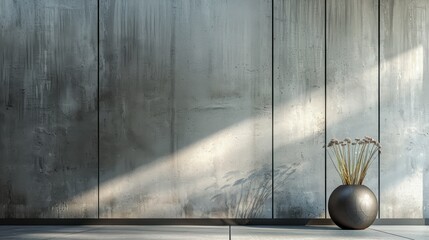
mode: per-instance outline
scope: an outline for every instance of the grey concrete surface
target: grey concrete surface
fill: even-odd
[[[391,226],[372,226],[371,229],[382,232],[404,237],[411,239],[420,240],[425,240],[429,239],[429,226],[395,226],[389,225]]]
[[[0,239],[62,239],[67,237],[72,234],[81,233],[89,230],[93,230],[95,227],[87,226],[0,226]]]
[[[107,239],[148,240],[156,239],[163,240],[199,240],[203,239],[214,240],[229,240],[229,226],[16,226],[11,228],[7,226],[0,226],[0,239],[38,239],[42,240],[49,239],[69,239],[84,240]]]
[[[380,118],[381,138],[384,148],[381,156],[380,179],[381,197],[380,213],[382,218],[429,218],[429,162],[427,157],[429,153],[429,30],[429,1],[423,0],[416,1],[388,0],[382,0],[381,31],[381,74],[380,78],[381,106]]]
[[[97,0],[22,0],[18,1],[2,0],[0,4],[0,162],[0,218],[88,218],[97,216],[97,25]]]
[[[365,182],[375,193],[380,179],[381,204],[380,213],[382,218],[429,218],[429,162],[427,158],[429,146],[429,47],[429,0],[381,0],[381,15],[378,23],[378,0],[326,0],[326,18],[324,0],[230,0],[226,1],[156,0],[0,0],[0,218],[88,218],[97,217],[182,218],[271,217],[273,208],[277,218],[324,217],[325,199],[340,181],[328,159],[328,172],[324,170],[323,138],[325,117],[328,137],[377,135],[377,71],[380,71],[380,135],[384,150],[381,156],[381,175],[377,178],[377,163],[373,165]],[[275,179],[274,209],[271,204],[272,174]],[[325,71],[327,76],[327,96],[323,88]],[[97,124],[97,104],[100,108],[100,120]],[[270,167],[274,150],[274,173]],[[270,104],[274,94],[274,113]],[[100,143],[96,134],[100,124]],[[326,194],[324,190],[326,177],[328,185]],[[378,49],[381,62],[378,69]],[[327,61],[324,67],[325,49]],[[100,73],[100,85],[96,84]]]
[[[127,225],[123,226],[105,226],[0,226],[0,239],[37,239],[41,240],[52,239],[86,239],[90,240],[101,239],[140,239],[147,240],[151,239],[180,240],[190,239],[227,240],[238,240],[242,239],[251,240],[304,239],[308,240],[313,239],[410,239],[423,240],[429,238],[429,226],[372,226],[365,230],[342,230],[335,226],[231,226],[231,234],[229,231],[229,226],[131,226]]]
[[[319,169],[324,169],[324,151],[323,147],[325,140],[325,108],[324,93],[325,89],[324,74],[324,0],[288,0],[284,1],[276,0],[274,8],[275,17],[274,28],[274,115],[274,170],[289,169],[288,175],[274,176],[274,209],[276,218],[310,218],[325,217],[325,188],[324,183],[325,173]]]
[[[409,226],[393,226],[396,230],[394,234],[389,231],[394,228],[392,228],[385,231],[373,229],[373,227],[363,230],[342,230],[335,226],[298,226],[294,227],[290,226],[285,227],[281,226],[275,227],[270,226],[252,227],[241,226],[235,227],[233,225],[231,233],[231,240],[264,240],[303,239],[307,240],[328,239],[387,239],[411,239],[402,235],[401,231],[409,229]],[[427,231],[429,227],[425,226],[420,228],[415,228],[413,232],[414,236],[422,236],[428,238]]]
[[[202,1],[110,0],[100,2],[100,180],[100,217],[176,218],[199,217],[260,217],[271,217],[271,1],[266,0]]]

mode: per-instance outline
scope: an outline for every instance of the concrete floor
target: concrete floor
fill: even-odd
[[[0,239],[85,239],[89,240],[98,239],[132,239],[147,240],[151,239],[172,240],[192,240],[196,239],[221,240],[235,240],[244,239],[248,240],[307,239],[422,239],[429,239],[429,226],[373,226],[366,230],[357,231],[341,230],[334,226],[232,226],[230,235],[229,226],[105,226],[92,226],[0,226]]]

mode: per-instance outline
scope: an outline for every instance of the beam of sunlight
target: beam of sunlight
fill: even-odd
[[[154,160],[124,175],[117,176],[107,181],[100,183],[100,208],[102,217],[183,217],[183,207],[187,204],[186,200],[196,193],[198,200],[208,200],[215,189],[227,184],[224,174],[229,171],[237,171],[241,174],[261,166],[263,162],[257,161],[249,163],[247,159],[265,159],[271,165],[271,119],[265,115],[246,119],[202,139],[170,155]],[[275,119],[275,136],[274,149],[309,139],[319,130],[323,130],[324,116],[314,104],[297,99],[292,99],[283,105],[275,106],[275,114],[283,117]],[[420,45],[388,60],[389,64],[396,64],[403,65],[404,69],[413,69],[413,71],[403,71],[400,76],[401,84],[408,85],[411,91],[406,94],[420,94],[423,78],[423,46]],[[383,186],[382,193],[400,199],[414,199],[412,206],[422,207],[423,194],[421,190],[423,182],[422,173],[424,155],[419,160],[418,173],[395,180],[392,184]],[[210,208],[203,209],[211,202],[190,202],[202,208],[194,210],[193,215],[197,217],[227,217],[221,211],[208,212]],[[131,210],[123,213],[110,208],[112,201],[120,200],[125,198],[129,198],[135,201],[134,206],[129,206]],[[69,203],[91,201],[97,192],[96,187],[71,199],[65,205],[70,207],[77,206]],[[316,88],[310,93],[312,101],[324,102],[324,88]],[[369,106],[356,103],[349,111],[348,116],[357,116]],[[381,99],[386,103],[395,98],[396,93],[381,91]],[[379,66],[372,66],[367,73],[362,73],[362,78],[372,76]],[[341,123],[345,119],[337,118],[330,118],[327,127]],[[291,128],[301,129],[300,135],[283,135],[289,132],[297,132]],[[412,128],[417,123],[411,122],[403,122],[405,128]],[[294,108],[311,109],[307,112],[289,110]],[[258,145],[259,151],[249,151],[249,147]],[[398,189],[409,189],[409,191],[402,191],[400,195],[395,193]],[[383,177],[391,180],[391,173],[387,172]],[[378,101],[368,103],[372,107],[377,107]],[[388,204],[383,207],[388,211],[394,206]],[[253,143],[256,134],[257,144]],[[255,152],[262,155],[255,157]],[[380,70],[385,70],[384,64]],[[389,152],[389,146],[385,146]],[[297,123],[296,119],[302,120]]]
[[[391,91],[382,91],[381,136],[384,150],[381,156],[381,196],[382,200],[381,209],[382,217],[405,218],[424,218],[425,198],[424,194],[425,182],[424,171],[427,171],[427,153],[428,146],[427,139],[429,127],[427,123],[427,119],[422,108],[425,104],[424,99],[425,93],[423,88],[425,61],[425,51],[421,44],[385,61],[381,68],[381,72],[385,82],[383,86]]]
[[[187,195],[198,194],[207,195],[207,199],[211,198],[210,194],[216,189],[228,183],[224,177],[226,170],[231,171],[235,170],[243,174],[267,162],[271,162],[271,156],[263,156],[260,150],[254,151],[249,151],[249,146],[255,146],[253,134],[257,134],[258,149],[271,149],[271,121],[266,115],[253,118],[250,118],[219,131],[184,148],[179,150],[175,153],[152,161],[124,175],[116,177],[107,181],[100,183],[100,209],[106,211],[106,217],[182,217],[182,207],[187,203],[182,201],[192,197]],[[120,200],[126,198],[132,198],[137,206],[125,206],[135,211],[122,214],[110,208],[112,201]],[[227,217],[216,215],[221,213],[193,212],[195,216],[220,217]],[[93,189],[76,197],[80,199],[93,199]],[[249,159],[268,160],[265,162],[249,162]],[[199,203],[209,205],[211,202]],[[259,129],[257,133],[254,133],[255,128]],[[71,203],[78,199],[70,199]],[[255,158],[254,154],[261,154]],[[222,171],[215,171],[221,167]],[[200,204],[196,202],[192,204]]]

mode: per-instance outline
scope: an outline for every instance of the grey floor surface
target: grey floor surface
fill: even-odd
[[[429,226],[391,226],[379,225],[370,227],[369,229],[357,231],[347,230],[341,230],[334,226],[232,226],[230,231],[229,226],[130,226],[93,225],[89,226],[0,226],[0,239],[86,239],[90,240],[97,239],[138,239],[147,240],[151,239],[180,240],[209,239],[236,240],[243,239],[250,240],[305,239],[420,239],[429,239]]]

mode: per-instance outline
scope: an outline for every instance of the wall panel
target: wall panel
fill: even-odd
[[[429,91],[429,2],[423,0],[419,1],[403,0],[382,0],[381,11],[381,111],[380,116],[381,140],[384,145],[384,150],[381,156],[381,186],[381,206],[380,213],[382,218],[429,218],[429,165],[427,156],[429,152]]]
[[[275,169],[274,182],[275,218],[310,218],[323,217],[325,213],[325,192],[324,151],[322,147],[325,142],[325,95],[324,60],[325,56],[324,39],[324,32],[325,8],[323,0],[275,0],[274,45],[274,160]]]
[[[368,136],[378,139],[378,4],[377,0],[352,0],[348,1],[338,0],[327,0],[327,53],[326,73],[327,89],[326,93],[327,103],[326,119],[327,123],[327,137],[328,141],[332,138],[344,139],[345,137],[360,138]],[[327,161],[327,199],[336,187],[342,183],[328,156]],[[378,168],[376,160],[368,172],[364,182],[377,196],[378,190]]]
[[[0,4],[0,161],[0,218],[84,218],[97,217],[97,1],[65,0],[2,0]]]
[[[152,218],[215,217],[271,217],[271,1],[247,0],[217,1],[125,1],[102,0],[100,7],[100,75],[101,79],[100,90],[100,148],[100,216],[105,217],[148,217]]]

